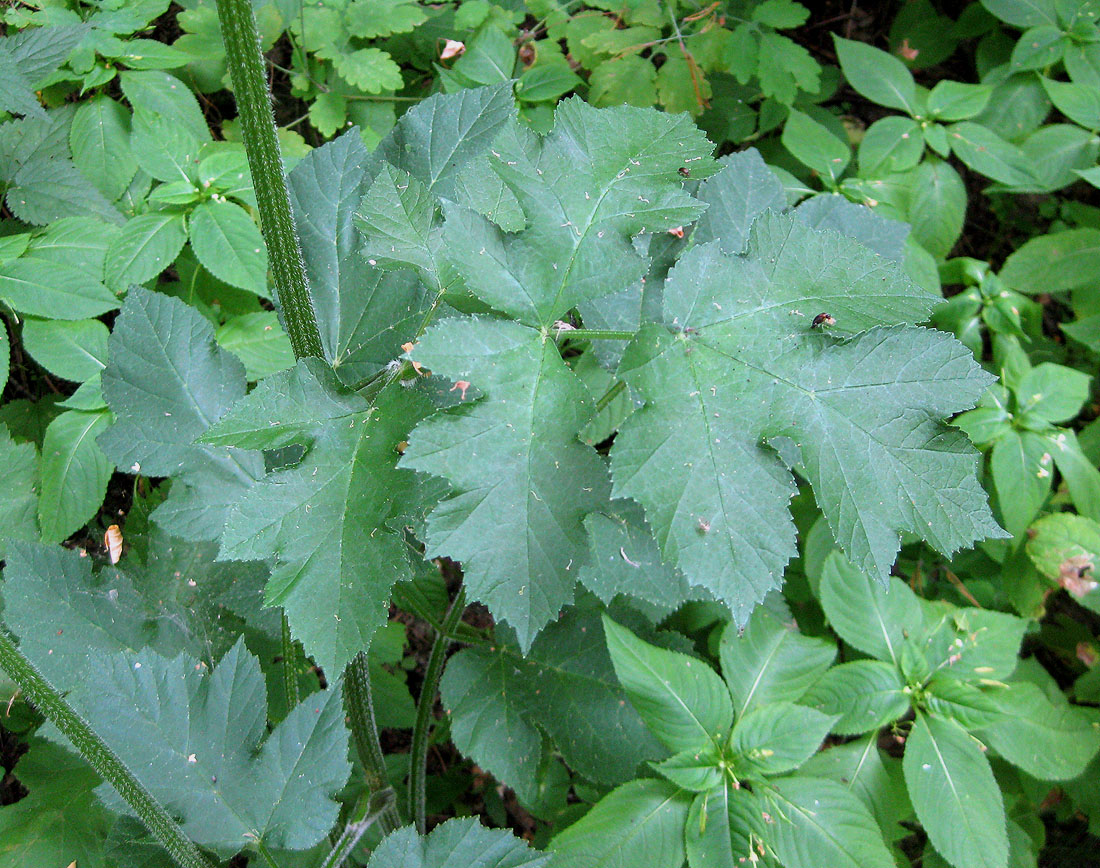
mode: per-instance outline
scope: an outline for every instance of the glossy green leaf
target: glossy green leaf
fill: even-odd
[[[857,660],[834,667],[825,673],[810,689],[802,699],[802,703],[825,714],[838,717],[831,730],[841,735],[857,735],[880,728],[901,718],[909,710],[910,701],[905,689],[906,685],[898,669],[890,663],[874,660]]]
[[[63,413],[54,419],[46,429],[39,471],[41,480],[38,503],[39,525],[42,539],[48,542],[60,542],[92,518],[102,503],[114,466],[96,443],[96,438],[110,425],[111,415],[107,412],[84,412],[72,410]]]
[[[1100,229],[1088,228],[1076,228],[1034,237],[1013,252],[1006,260],[999,276],[1010,288],[1027,295],[1066,291],[1090,286],[1100,265]]]
[[[129,288],[130,284],[142,284],[154,278],[171,265],[187,240],[187,229],[182,212],[162,211],[136,216],[127,221],[108,249],[105,264],[106,282],[121,291]]]
[[[905,583],[891,579],[885,586],[854,566],[838,552],[833,552],[826,559],[821,582],[821,604],[834,630],[849,644],[881,660],[896,663],[900,660],[900,649],[906,634],[915,635],[920,630],[923,620],[919,601]]]
[[[823,713],[807,706],[784,702],[778,702],[754,710],[738,719],[730,738],[729,747],[735,756],[738,770],[751,775],[769,775],[780,774],[796,769],[814,754],[837,721],[837,714]]]
[[[907,217],[912,229],[912,237],[934,256],[942,259],[948,255],[962,233],[967,210],[967,195],[965,186],[957,171],[947,162],[930,158],[921,163],[911,175],[911,189]]]
[[[608,646],[617,676],[631,702],[653,734],[674,753],[692,749],[699,750],[709,742],[723,739],[733,721],[733,709],[728,689],[719,677],[703,662],[684,654],[656,647],[639,639],[628,630],[605,617],[604,625]]]
[[[31,255],[17,259],[0,266],[0,298],[17,311],[26,315],[53,319],[82,320],[116,309],[120,303],[114,294],[98,279],[84,270],[48,261]]]
[[[81,104],[74,114],[69,136],[74,165],[111,201],[117,200],[127,188],[137,172],[138,166],[130,150],[130,114],[122,105],[106,96],[98,96]]]
[[[859,145],[858,155],[860,174],[864,177],[875,177],[892,172],[907,170],[916,166],[924,152],[924,142],[919,125],[909,117],[890,116],[878,120],[867,129]]]
[[[1008,856],[1008,845],[1002,796],[989,765],[977,742],[953,721],[918,714],[907,740],[903,764],[905,779],[917,817],[924,827],[932,844],[956,868],[1005,868]]]
[[[9,494],[0,503],[0,556],[4,556],[9,540],[38,540],[37,513],[38,487],[38,455],[33,443],[18,443],[13,440],[6,425],[0,424],[0,461],[6,469],[5,474],[9,487]]]
[[[763,845],[767,834],[762,803],[756,794],[744,788],[735,788],[726,783],[708,792],[699,794],[692,803],[684,831],[688,864],[693,868],[739,868],[747,863],[772,868],[776,864]]]
[[[1051,491],[1052,475],[1052,458],[1045,441],[1033,432],[1008,430],[993,443],[989,465],[993,483],[998,495],[999,511],[1006,529],[1016,537],[1023,532],[1035,517]]]
[[[83,382],[101,372],[106,364],[109,330],[100,320],[28,320],[23,325],[22,336],[24,349],[43,367],[55,375],[74,382]]]
[[[915,85],[911,73],[900,59],[865,43],[834,37],[839,62],[846,79],[860,94],[878,104],[913,114],[916,108]]]
[[[258,313],[242,314],[228,319],[216,332],[216,339],[219,345],[233,353],[244,364],[247,380],[253,381],[262,379],[274,373],[293,367],[294,357],[287,335],[278,321],[275,311],[263,311]]]
[[[802,112],[791,108],[782,135],[782,143],[795,158],[834,185],[847,166],[851,158],[851,152],[848,144],[837,139],[830,130]]]
[[[940,80],[930,91],[927,98],[928,111],[935,118],[942,121],[954,121],[965,120],[981,113],[989,101],[993,90],[990,85],[980,84],[969,84],[947,80]]]
[[[778,616],[765,606],[756,608],[743,632],[731,624],[723,633],[719,649],[723,676],[733,697],[736,716],[740,718],[749,711],[776,703],[798,701],[832,663],[836,655],[835,645],[827,640],[801,634],[793,622],[783,623]]]
[[[1024,153],[1017,146],[1006,141],[987,128],[975,122],[965,121],[952,125],[948,130],[948,140],[955,155],[970,168],[991,179],[1007,185],[1025,187],[1037,185],[1037,179],[1031,164]]]
[[[580,820],[555,836],[550,843],[550,849],[555,855],[553,868],[628,868],[637,864],[638,854],[645,853],[646,864],[655,868],[680,868],[685,858],[683,831],[691,802],[690,795],[666,781],[641,779],[624,785],[607,795]]]
[[[1069,513],[1059,513],[1041,518],[1033,527],[1034,534],[1027,540],[1027,553],[1042,574],[1064,587],[1077,599],[1095,611],[1100,610],[1100,593],[1095,575],[1100,559],[1100,523],[1092,519]]]
[[[258,227],[243,209],[229,202],[207,201],[195,208],[188,219],[188,230],[192,247],[201,264],[216,277],[234,286],[253,291],[262,296],[267,296],[267,251]]]

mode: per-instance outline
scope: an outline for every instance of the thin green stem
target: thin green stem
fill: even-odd
[[[387,788],[363,800],[354,817],[346,825],[343,832],[319,868],[340,868],[346,861],[364,833],[376,822],[380,822],[385,812],[394,807],[395,796],[392,789]]]
[[[571,340],[632,340],[637,332],[626,330],[598,329],[576,328],[574,329],[561,329],[559,334]]]
[[[364,769],[368,788],[372,795],[388,788],[388,779],[375,716],[367,655],[361,651],[348,665],[344,675],[345,705],[358,757]],[[401,826],[403,822],[396,804],[391,802],[382,809],[378,821],[385,834]]]
[[[286,177],[279,147],[256,23],[250,0],[217,0],[217,6],[241,124],[242,135],[253,180],[263,235],[268,249],[277,300],[281,308],[287,333],[296,358],[311,356],[323,357],[323,350],[315,313],[310,295],[298,236],[294,226]]]
[[[605,409],[626,387],[625,381],[618,380],[596,401],[595,410],[598,413]]]
[[[262,841],[257,841],[256,843],[257,849],[269,868],[281,868],[274,856]]]
[[[412,818],[420,835],[426,832],[426,778],[427,754],[431,719],[448,645],[466,607],[464,587],[460,589],[445,618],[431,650],[418,702],[411,746],[407,812]]]
[[[23,654],[4,630],[0,629],[0,667],[18,686],[26,698],[67,737],[73,746],[101,777],[111,784],[177,864],[183,868],[213,868],[213,864],[186,835],[176,822],[114,752]]]
[[[289,623],[285,611],[282,612],[282,671],[286,695],[288,714],[300,701],[298,679],[298,656],[296,644],[291,634]]]

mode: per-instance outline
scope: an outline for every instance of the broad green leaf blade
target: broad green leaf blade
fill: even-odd
[[[0,265],[0,298],[13,309],[25,315],[54,319],[81,320],[96,316],[118,308],[119,302],[115,295],[95,276],[74,267],[62,265],[31,255]]]
[[[824,193],[802,201],[793,212],[801,221],[818,230],[832,230],[856,241],[888,260],[902,264],[906,255],[906,241],[910,228],[897,220],[889,219],[870,209],[850,201],[841,195]]]
[[[737,767],[742,773],[755,776],[780,774],[794,770],[815,754],[837,720],[837,714],[824,714],[809,707],[786,702],[777,702],[765,707],[758,708],[739,719],[731,735],[729,747],[736,757]]]
[[[921,163],[912,174],[911,191],[907,216],[912,228],[912,236],[930,253],[938,258],[946,257],[962,233],[967,207],[967,195],[965,186],[957,171],[947,162],[930,158]]]
[[[124,225],[108,250],[105,263],[106,279],[109,284],[124,290],[132,284],[142,284],[154,278],[171,265],[187,240],[187,230],[182,212],[161,211],[140,215],[132,218]]]
[[[894,868],[895,862],[882,840],[882,834],[870,813],[858,798],[842,785],[827,779],[796,776],[777,780],[763,793],[763,800],[772,803],[770,813],[775,819],[775,824],[768,827],[768,840],[780,860],[786,868],[817,868],[823,864],[834,868]]]
[[[244,364],[247,380],[252,381],[260,380],[274,373],[293,367],[295,361],[288,337],[279,322],[275,311],[262,311],[257,313],[242,314],[228,319],[216,332],[217,343],[234,354]]]
[[[1005,868],[1008,857],[1008,845],[1002,796],[989,765],[978,744],[957,723],[918,713],[906,743],[903,765],[905,779],[914,808],[933,845],[956,868]]]
[[[708,588],[744,621],[753,605],[778,584],[786,563],[794,553],[794,530],[785,507],[794,485],[779,456],[761,447],[770,442],[791,464],[802,464],[837,539],[850,555],[882,579],[889,575],[903,529],[920,534],[945,553],[1000,531],[993,521],[977,478],[978,456],[962,435],[945,427],[940,419],[973,405],[991,381],[966,348],[949,337],[921,329],[872,327],[925,319],[933,299],[906,279],[898,265],[833,232],[815,232],[792,216],[765,214],[754,224],[747,257],[726,257],[714,242],[691,249],[675,266],[664,288],[664,326],[645,325],[625,352],[619,373],[647,402],[624,423],[612,449],[613,494],[641,502],[665,557],[681,568],[689,582]],[[866,332],[841,343],[811,325],[819,310],[836,320],[831,332]]]
[[[1100,266],[1100,229],[1084,227],[1041,235],[1030,239],[1007,258],[999,276],[1010,288],[1027,295],[1034,295],[1080,289],[1090,286],[1091,277]]]
[[[28,320],[23,323],[22,337],[24,349],[32,355],[36,361],[52,374],[74,382],[84,382],[103,370],[106,364],[109,330],[100,320]]]
[[[437,207],[436,200],[425,185],[408,173],[383,164],[356,212],[355,223],[367,240],[362,253],[372,265],[380,264],[384,267],[412,266],[427,284],[442,288],[438,258],[440,253],[440,228],[434,225]]]
[[[413,432],[400,465],[447,479],[456,493],[431,511],[427,529],[427,557],[446,555],[462,562],[467,591],[516,630],[522,647],[528,648],[535,634],[571,600],[578,570],[588,557],[588,544],[583,524],[584,515],[605,507],[608,489],[605,466],[593,449],[578,442],[576,435],[593,414],[589,392],[563,362],[554,343],[532,329],[499,319],[447,320],[431,327],[411,353],[416,361],[455,382],[462,395],[472,384],[485,396],[423,421]]]
[[[1028,682],[1017,682],[990,694],[993,701],[1002,713],[994,722],[980,731],[982,736],[997,753],[1028,774],[1041,780],[1063,781],[1079,777],[1100,748],[1100,725],[1082,710],[1068,704],[1054,705],[1046,698],[1040,688]]]
[[[46,429],[39,468],[40,482],[38,514],[41,537],[45,542],[60,542],[82,526],[95,515],[102,503],[114,466],[97,445],[96,439],[111,423],[110,412],[88,412],[69,410],[56,417]]]
[[[890,663],[874,660],[857,660],[833,668],[824,674],[802,699],[803,703],[824,713],[840,717],[833,724],[832,731],[842,735],[857,735],[876,729],[901,718],[910,709],[910,701],[905,689],[906,685],[898,669]]]
[[[970,168],[994,180],[1010,186],[1029,188],[1042,187],[1028,159],[1019,147],[1004,140],[986,127],[972,121],[965,121],[952,125],[948,130],[948,139],[955,155]]]
[[[404,115],[392,132],[373,153],[372,158],[386,162],[411,174],[438,197],[455,200],[457,177],[467,165],[487,152],[499,133],[516,115],[511,83],[507,82],[487,87],[466,89],[454,94],[437,94],[424,100]]]
[[[413,825],[399,829],[387,836],[371,855],[366,868],[463,868],[467,866],[479,868],[549,868],[553,856],[531,849],[526,842],[503,830],[485,828],[474,818],[450,820],[437,826],[426,836],[420,836]]]
[[[114,818],[92,792],[100,782],[98,775],[78,756],[60,746],[34,739],[27,754],[20,758],[14,771],[28,795],[18,801],[0,808],[0,857],[7,868],[40,868],[47,865],[63,866],[74,862],[82,868],[107,868],[103,845]]]
[[[804,113],[792,108],[782,132],[782,143],[797,160],[827,180],[826,185],[833,188],[851,159],[851,151],[847,142],[842,142],[827,128]]]
[[[645,230],[662,231],[689,223],[703,211],[701,205],[683,191],[682,167],[704,177],[713,171],[709,143],[688,118],[622,106],[601,111],[573,98],[558,105],[553,131],[541,139],[518,122],[506,127],[495,143],[492,166],[516,196],[528,219],[524,231],[509,235],[475,212],[448,208],[443,242],[454,267],[477,298],[529,325],[547,327],[579,303],[628,288],[646,273],[646,261],[634,251],[629,238]]]
[[[605,603],[610,603],[616,595],[621,594],[645,601],[669,613],[700,593],[690,587],[679,572],[662,561],[660,552],[639,506],[631,501],[622,500],[612,503],[613,511],[594,513],[583,519],[591,543],[591,561],[580,569],[579,580]]]
[[[890,757],[878,748],[878,733],[873,733],[863,739],[829,747],[809,759],[800,769],[803,775],[829,779],[842,784],[861,800],[874,817],[887,838],[891,841],[909,834],[909,830],[899,825],[913,815],[902,777],[901,762]]]
[[[1067,589],[1073,597],[1094,611],[1100,611],[1100,594],[1095,576],[1100,559],[1100,523],[1092,519],[1068,513],[1057,513],[1040,519],[1034,526],[1035,535],[1027,540],[1027,553],[1037,568],[1043,575]]]
[[[876,178],[910,169],[919,163],[924,152],[924,142],[919,125],[910,118],[898,116],[888,116],[873,123],[865,132],[858,149],[858,157],[860,176],[866,178]]]
[[[529,761],[523,746],[527,743],[526,726],[534,726],[545,732],[568,765],[586,778],[604,784],[618,784],[633,778],[639,764],[665,756],[663,747],[653,738],[616,679],[600,618],[573,610],[542,631],[525,657],[513,642],[501,642],[492,650],[467,648],[449,661],[441,686],[443,703],[450,713],[457,746],[481,764],[483,756],[487,767],[512,787],[522,788],[523,782],[503,777],[509,770],[522,771]],[[479,673],[484,681],[467,689],[468,679]]]
[[[870,45],[834,36],[834,41],[840,66],[849,83],[862,95],[880,105],[913,114],[917,108],[915,84],[911,73],[900,59]]]
[[[7,191],[6,200],[11,211],[21,220],[37,225],[44,225],[76,214],[93,215],[115,224],[124,222],[123,216],[84,175],[79,172],[69,159],[39,159],[36,154],[34,158],[28,159],[15,174],[14,181]]]
[[[372,267],[358,254],[362,240],[353,222],[353,216],[374,177],[366,168],[371,158],[359,134],[354,130],[310,152],[289,175],[288,182],[311,293],[326,358],[346,382],[356,383],[378,372],[386,363],[398,355],[402,344],[412,339],[431,300],[413,273],[385,271]]]
[[[665,781],[642,779],[626,784],[606,796],[579,821],[551,839],[550,848],[555,855],[553,868],[635,868],[640,853],[645,855],[645,864],[651,868],[680,868],[685,858],[683,831],[691,803],[690,795]]]
[[[775,702],[797,702],[832,663],[836,655],[835,644],[824,639],[802,635],[793,622],[785,623],[764,605],[755,610],[743,632],[731,624],[723,634],[719,648],[723,676],[733,697],[736,717],[740,718],[753,709],[770,706]]]
[[[246,651],[242,639],[209,671],[183,655],[171,661],[149,651],[98,656],[95,681],[78,686],[69,693],[70,700],[161,803],[182,820],[183,829],[194,842],[228,855],[257,842],[271,849],[307,849],[320,841],[336,820],[339,806],[331,797],[346,781],[351,768],[346,759],[348,743],[340,689],[330,689],[306,697],[266,738],[266,690],[257,659]],[[105,788],[98,791],[113,809],[125,808],[118,796]]]
[[[688,864],[693,868],[740,868],[747,864],[770,868],[777,864],[766,851],[761,855],[766,837],[763,804],[753,792],[725,784],[707,793],[699,794],[693,801],[684,830]]]
[[[188,227],[192,248],[202,265],[219,279],[234,286],[267,296],[267,251],[259,229],[244,209],[227,201],[208,201],[200,204],[190,214]]]
[[[821,603],[830,624],[840,637],[854,647],[881,660],[896,663],[900,658],[900,648],[906,634],[917,635],[923,623],[920,603],[910,588],[901,581],[891,580],[885,585],[855,567],[837,551],[826,557],[821,582]]]
[[[725,773],[720,764],[723,760],[722,750],[716,745],[712,743],[702,750],[695,748],[684,750],[659,762],[654,762],[650,764],[653,769],[675,785],[696,793],[701,793],[709,791],[723,783]]]
[[[929,713],[952,719],[969,731],[979,729],[999,718],[1001,714],[991,692],[983,688],[981,682],[963,680],[948,670],[935,673],[927,683],[925,708]]]
[[[208,125],[193,91],[177,78],[166,72],[158,70],[120,72],[119,81],[123,92],[136,112],[144,112],[158,116],[186,131],[201,142],[211,141],[212,137]]]
[[[275,567],[266,594],[267,603],[283,605],[296,638],[327,672],[339,673],[355,654],[368,648],[372,634],[387,620],[390,591],[396,581],[411,578],[408,548],[402,536],[402,520],[417,513],[422,495],[415,474],[397,468],[398,447],[411,425],[430,410],[424,396],[395,384],[381,392],[373,404],[341,386],[329,367],[318,360],[303,360],[292,370],[268,378],[209,432],[204,441],[270,448],[296,442],[309,445],[304,459],[298,465],[270,473],[242,494],[227,512],[219,559],[274,559]]]
[[[718,239],[723,252],[733,255],[742,253],[748,240],[751,226],[758,216],[768,210],[779,212],[786,210],[786,196],[782,185],[754,148],[723,157],[718,162],[722,169],[699,185],[696,197],[709,206],[697,221],[692,238],[698,244]]]
[[[227,507],[264,471],[261,454],[193,443],[246,392],[244,368],[236,358],[216,345],[211,324],[193,308],[176,299],[136,287],[130,290],[109,342],[109,362],[102,375],[103,394],[115,417],[115,424],[100,437],[100,447],[123,472],[175,478],[169,498],[154,513],[154,519],[175,534],[189,539],[216,539],[221,532]]]
[[[702,660],[651,645],[605,616],[603,620],[608,646],[617,676],[631,702],[653,734],[674,753],[691,749],[702,750],[707,744],[724,739],[733,721],[733,710],[728,689],[719,677]]]
[[[1012,674],[1019,661],[1019,649],[1029,623],[1027,619],[996,611],[969,607],[956,609],[945,605],[939,621],[932,626],[922,647],[933,667],[950,666],[950,670],[956,677],[968,680],[1003,680]]]
[[[130,150],[129,142],[131,117],[126,107],[102,94],[82,103],[75,112],[69,136],[74,165],[111,201],[116,201],[122,196],[137,172],[138,166]]]
[[[39,484],[37,452],[33,443],[18,443],[13,440],[6,425],[0,423],[0,466],[4,467],[8,493],[0,503],[0,557],[4,557],[10,540],[37,540],[39,535],[36,519],[37,513]]]

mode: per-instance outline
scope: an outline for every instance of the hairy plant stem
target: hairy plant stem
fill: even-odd
[[[635,331],[623,330],[598,329],[576,328],[572,329],[561,329],[557,334],[570,340],[632,340],[636,335]]]
[[[464,588],[460,588],[441,626],[430,654],[418,702],[411,746],[407,812],[412,818],[419,833],[424,834],[426,830],[426,770],[429,733],[433,709],[445,658],[446,649],[466,607]]]
[[[344,675],[345,705],[358,757],[365,771],[367,783],[372,797],[388,789],[387,773],[376,722],[367,656],[365,652],[359,652],[348,665]],[[391,800],[381,808],[378,821],[385,835],[404,824],[395,802]]]
[[[348,858],[363,834],[376,822],[380,822],[385,812],[394,806],[395,797],[392,789],[387,788],[364,799],[358,807],[353,818],[349,820],[340,837],[335,843],[325,860],[321,864],[320,868],[340,868]]]
[[[6,631],[0,629],[0,666],[19,687],[25,697],[66,736],[79,753],[105,780],[111,784],[177,864],[183,868],[213,868],[213,864],[186,835],[174,819],[134,775],[125,764],[80,715],[67,703],[60,693],[21,652]]]
[[[278,143],[257,28],[250,0],[217,0],[217,8],[239,113],[244,144],[253,180],[263,236],[267,245],[276,294],[290,342],[296,358],[312,356],[323,357],[323,349],[306,277],[299,240],[294,226],[286,178]]]
[[[289,623],[285,611],[282,611],[282,670],[286,695],[287,709],[288,713],[299,703],[298,671],[298,657],[297,648],[291,633]]]

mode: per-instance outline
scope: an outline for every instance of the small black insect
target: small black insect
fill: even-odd
[[[832,326],[836,324],[836,320],[830,313],[823,312],[814,317],[811,326],[812,328],[816,328],[826,326]]]
[[[680,167],[677,172],[683,177],[688,179],[691,175],[691,171],[686,167]]]

